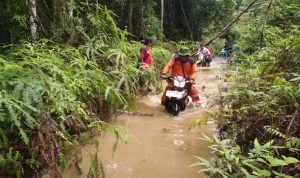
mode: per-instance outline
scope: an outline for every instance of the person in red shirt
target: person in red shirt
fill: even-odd
[[[190,57],[189,50],[187,47],[183,47],[179,50],[178,54],[173,54],[170,59],[168,63],[163,70],[161,77],[162,79],[165,78],[168,73],[171,72],[171,77],[177,76],[181,76],[185,78],[194,84],[197,74],[197,67],[196,63],[193,58]],[[194,85],[193,84],[188,92],[188,95],[191,96],[193,102],[199,102],[200,100],[198,91]],[[161,99],[161,104],[164,104],[166,99],[166,91],[171,88],[173,87],[173,85],[171,81],[166,87]]]
[[[213,55],[211,47],[210,49],[208,44],[205,44],[204,47],[208,49],[209,52],[206,57],[206,61],[204,62],[206,62],[206,66],[209,67],[210,67],[210,63],[212,62]]]
[[[153,61],[151,52],[150,50],[152,46],[153,40],[149,38],[146,38],[144,42],[144,46],[140,49],[140,67],[144,69],[150,69],[151,66]]]
[[[205,44],[204,47],[206,47],[209,51],[210,52],[209,57],[212,58],[213,56],[212,49],[208,47],[210,46],[207,44]]]

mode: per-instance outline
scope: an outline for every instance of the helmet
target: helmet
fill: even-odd
[[[189,50],[189,48],[185,47],[181,47],[178,52],[179,55],[182,56],[189,56],[190,55]]]

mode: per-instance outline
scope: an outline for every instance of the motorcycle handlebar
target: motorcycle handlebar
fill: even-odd
[[[161,77],[162,80],[174,80],[174,77],[168,76],[164,76],[166,77]],[[193,81],[192,83],[191,81],[186,79],[186,83],[191,83],[192,84],[196,82]]]
[[[173,80],[174,78],[175,77],[167,76],[161,76],[159,77],[163,80]]]

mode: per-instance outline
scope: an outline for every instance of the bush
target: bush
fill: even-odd
[[[0,146],[1,152],[7,152],[10,147],[13,148],[12,154],[22,154],[24,159],[17,159],[15,160],[22,169],[27,169],[25,163],[32,159],[31,153],[38,152],[40,156],[40,162],[44,165],[37,168],[38,164],[32,166],[33,174],[40,169],[53,169],[54,172],[59,172],[58,165],[58,157],[59,153],[65,153],[62,151],[64,142],[73,143],[74,138],[76,141],[76,135],[93,128],[102,129],[107,126],[102,120],[107,119],[117,108],[125,106],[127,102],[127,95],[122,92],[117,86],[115,80],[110,79],[112,75],[100,69],[95,61],[87,61],[85,57],[76,49],[68,46],[62,46],[47,40],[41,40],[39,43],[33,44],[26,42],[16,45],[8,46],[3,50],[5,55],[2,55],[0,59],[1,78],[0,91],[0,107],[1,113],[0,118],[1,130]],[[49,167],[52,165],[57,165],[57,167]],[[21,144],[22,149],[18,150]]]
[[[247,14],[249,15],[235,28],[239,34],[240,38],[235,44],[242,50],[231,59],[231,63],[228,67],[227,77],[225,77],[228,86],[228,92],[222,94],[219,104],[219,110],[213,113],[212,117],[218,121],[219,134],[219,138],[212,147],[217,153],[217,160],[209,161],[202,159],[200,165],[205,165],[207,168],[202,170],[215,177],[224,177],[233,175],[236,177],[299,177],[300,133],[299,129],[300,125],[299,114],[300,109],[299,105],[300,101],[299,89],[300,85],[300,50],[299,46],[300,40],[299,26],[294,18],[290,20],[294,25],[288,26],[284,25],[285,21],[267,21],[263,16]],[[291,8],[296,2],[292,0],[284,3],[276,4],[274,12]],[[265,27],[260,25],[265,21]],[[276,16],[269,19],[279,18]],[[264,143],[262,147],[260,143]]]
[[[196,157],[199,161],[191,166],[201,166],[205,167],[199,171],[203,172],[213,178],[221,177],[225,178],[230,177],[245,177],[249,178],[268,177],[280,177],[289,178],[296,177],[300,176],[298,167],[300,162],[297,158],[291,157],[281,156],[276,153],[276,150],[282,148],[281,146],[277,146],[273,145],[273,140],[270,141],[262,145],[259,143],[257,139],[254,140],[253,147],[246,155],[241,153],[240,147],[232,141],[225,139],[226,140],[212,139],[207,137],[204,139],[212,143],[210,147],[215,153],[219,158],[213,158],[209,161],[205,160],[206,159],[200,157]]]
[[[161,27],[160,22],[158,18],[154,16],[152,16],[145,18],[142,22],[141,35],[144,37],[153,37],[159,40],[162,40],[164,38],[163,29]]]

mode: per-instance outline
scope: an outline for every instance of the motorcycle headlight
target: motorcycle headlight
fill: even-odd
[[[180,82],[180,86],[178,87],[183,88],[184,88],[184,87],[186,83],[187,82]]]
[[[180,87],[180,82],[176,80],[174,80],[174,86],[176,87]]]

